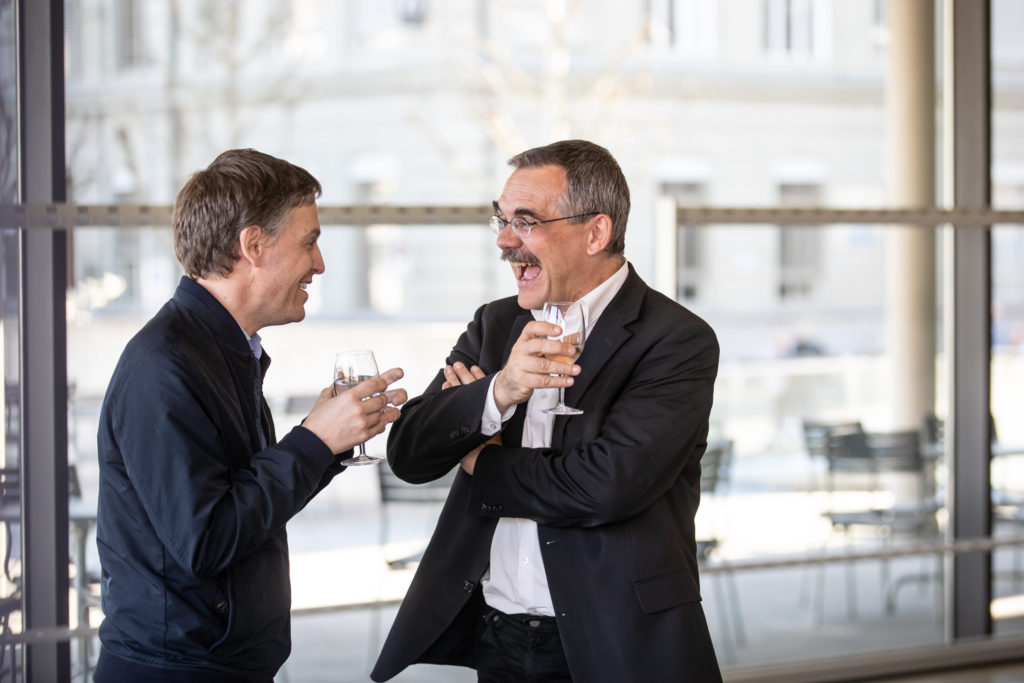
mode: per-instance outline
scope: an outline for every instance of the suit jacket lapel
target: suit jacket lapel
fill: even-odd
[[[633,334],[629,327],[639,316],[640,310],[647,288],[630,264],[627,278],[618,292],[602,313],[590,336],[586,341],[584,349],[577,362],[583,370],[575,379],[574,385],[566,390],[565,395],[567,404],[577,406],[585,400],[587,391],[601,374],[603,368],[613,357],[619,349]],[[552,438],[552,446],[560,444],[568,419],[556,417]]]

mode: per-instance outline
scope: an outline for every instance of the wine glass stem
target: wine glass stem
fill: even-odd
[[[564,387],[560,387],[559,389],[558,398],[558,404],[560,405],[564,405]]]
[[[365,457],[366,455],[365,447],[365,443],[361,443],[357,446],[359,446],[359,457]]]

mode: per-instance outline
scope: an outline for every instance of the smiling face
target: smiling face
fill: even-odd
[[[312,281],[314,275],[323,273],[325,269],[318,243],[320,231],[316,203],[293,208],[286,217],[276,240],[264,238],[258,263],[254,269],[255,300],[258,304],[260,321],[257,328],[300,321],[305,317],[304,305],[308,299],[306,288]]]
[[[520,237],[507,225],[498,236],[497,244],[502,250],[502,258],[510,263],[518,288],[518,304],[527,309],[541,309],[545,301],[576,301],[602,280],[594,278],[594,262],[587,249],[593,217],[581,222],[560,221],[534,226],[528,236]],[[515,170],[507,181],[501,196],[496,202],[497,214],[507,220],[519,215],[531,222],[548,220],[564,216],[559,201],[566,191],[566,173],[560,166],[548,165],[536,167],[525,167]]]

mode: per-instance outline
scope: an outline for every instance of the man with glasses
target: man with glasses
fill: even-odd
[[[370,677],[383,682],[416,661],[476,667],[479,681],[575,681],[585,683],[721,681],[700,600],[694,522],[699,496],[700,460],[705,448],[719,348],[712,329],[693,313],[648,287],[623,257],[630,192],[617,162],[603,147],[573,139],[526,151],[509,160],[513,169],[490,219],[503,260],[510,264],[519,295],[482,305],[425,393],[409,402],[389,435],[388,460],[398,476],[412,483],[431,481],[460,466],[435,531]],[[575,365],[553,357],[576,355],[572,346],[549,338],[561,330],[539,318],[545,302],[581,300],[588,310],[586,344]],[[546,414],[561,387],[566,387],[566,401],[584,413],[568,417]]]

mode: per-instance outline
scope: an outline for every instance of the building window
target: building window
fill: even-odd
[[[677,301],[692,301],[698,297],[703,273],[703,264],[707,261],[704,252],[704,228],[690,226],[679,226],[677,238]],[[681,182],[662,182],[660,195],[674,198],[678,206],[701,206],[705,204],[706,196],[706,184],[699,182]]]
[[[142,31],[142,6],[138,0],[118,0],[115,9],[115,64],[118,69],[125,70],[145,65],[146,61]]]
[[[820,229],[814,225],[807,227],[784,227],[779,229],[779,297],[784,300],[806,299],[812,296],[821,258],[820,251]],[[821,190],[820,185],[809,183],[784,183],[779,185],[779,203],[781,207],[807,207],[819,205]]]
[[[763,30],[763,46],[767,54],[774,57],[793,58],[811,58],[815,52],[815,25],[814,0],[762,0]]]
[[[419,26],[425,23],[428,12],[428,0],[396,0],[398,17],[402,24],[415,26]]]
[[[668,49],[675,53],[693,57],[713,57],[716,53],[718,29],[717,22],[718,0],[646,0],[646,30],[648,43],[653,46]]]
[[[70,81],[81,79],[84,72],[83,62],[84,56],[82,45],[82,11],[81,0],[65,0],[64,7],[64,49],[65,71]]]

